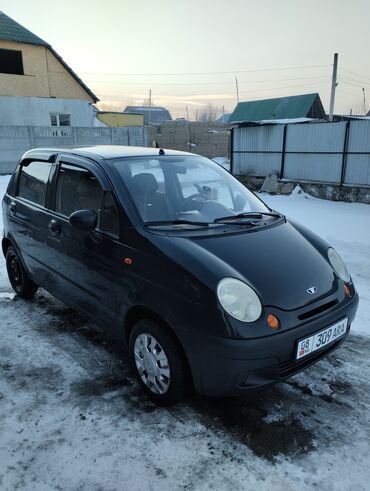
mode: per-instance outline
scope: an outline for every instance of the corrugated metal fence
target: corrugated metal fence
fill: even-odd
[[[140,127],[124,127],[120,128],[98,127],[42,127],[20,126],[0,126],[0,174],[4,174],[12,171],[15,167],[19,159],[24,152],[32,148],[39,147],[59,147],[75,145],[89,145],[110,144],[134,146],[147,146],[148,142],[147,132],[146,128]]]
[[[254,126],[241,126],[232,130],[232,145],[231,158],[232,172],[237,175],[265,176],[272,172],[277,173],[281,179],[346,185],[353,186],[370,186],[370,120],[350,120],[340,122],[324,123],[282,124],[274,125],[270,124]]]

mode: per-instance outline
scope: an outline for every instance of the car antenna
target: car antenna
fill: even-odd
[[[159,155],[165,155],[165,152],[163,148],[160,148],[159,151]]]

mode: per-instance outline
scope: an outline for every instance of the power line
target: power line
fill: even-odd
[[[340,81],[342,83],[346,85],[362,89],[362,88],[366,87],[370,87],[370,84],[362,83],[362,84],[359,82],[355,84],[351,82],[347,81],[346,80],[341,78]]]
[[[216,85],[220,86],[227,85],[235,85],[235,81],[231,82],[186,82],[182,83],[174,82],[163,83],[159,82],[150,82],[150,85],[159,86],[186,86],[209,85]],[[238,81],[239,85],[246,84],[260,84],[285,82],[292,81],[303,80],[307,80],[307,77],[299,77],[297,78],[293,78],[270,80],[256,80]],[[96,83],[101,83],[109,85],[125,85],[138,86],[136,85],[148,86],[148,82],[138,82],[116,81],[111,81],[97,80],[92,79],[88,82],[91,84]],[[328,80],[328,76],[322,76],[313,78],[309,80],[313,82],[317,81]]]
[[[340,69],[346,72],[350,73],[359,77],[366,80],[370,81],[370,78],[366,76],[359,74],[355,72],[342,67]]]
[[[127,97],[127,95],[113,94],[108,95],[106,94],[102,94],[98,93],[97,95],[102,98],[117,97],[121,97],[127,100],[136,100],[141,98],[141,94],[135,98],[131,97]],[[304,87],[315,85],[319,85],[315,82],[311,83],[303,84],[280,87],[276,87],[277,90],[285,90]],[[267,92],[265,91],[273,92],[275,88],[271,88],[259,89],[248,90],[243,92],[245,98],[249,93],[261,92]],[[184,96],[172,94],[164,94],[156,93],[153,97],[176,97],[181,98],[192,97],[190,96]],[[206,100],[208,94],[195,94],[198,98],[203,96]],[[225,94],[211,94],[214,96],[218,96],[221,100]],[[189,100],[188,103],[192,103]]]
[[[112,73],[90,72],[80,72],[81,74],[86,75],[93,75],[116,76],[177,76],[200,75],[213,75],[228,74],[249,73],[266,72],[275,71],[294,70],[327,67],[331,65],[326,64],[321,65],[315,65],[295,66],[291,67],[271,68],[248,70],[219,71],[211,72],[193,72],[171,73]]]

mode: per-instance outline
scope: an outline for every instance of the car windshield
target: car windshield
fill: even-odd
[[[269,212],[268,208],[251,192],[224,169],[217,164],[203,157],[197,156],[162,156],[156,157],[147,157],[114,159],[114,167],[120,175],[143,221],[149,225],[158,226],[162,222],[168,224],[172,221],[174,225],[187,221],[192,222],[213,223],[215,219],[237,215],[250,212]]]

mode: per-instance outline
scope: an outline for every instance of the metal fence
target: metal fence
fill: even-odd
[[[133,146],[147,146],[148,142],[147,131],[145,127],[124,127],[120,128],[98,127],[43,127],[21,126],[0,126],[0,174],[12,172],[23,153],[32,148],[41,147],[59,147],[75,145],[88,145],[109,144]]]
[[[370,186],[370,120],[346,120],[348,121],[335,122],[265,125],[241,126],[232,130],[231,164],[232,172],[237,175],[265,176],[271,173],[277,173],[281,179],[353,186]]]

